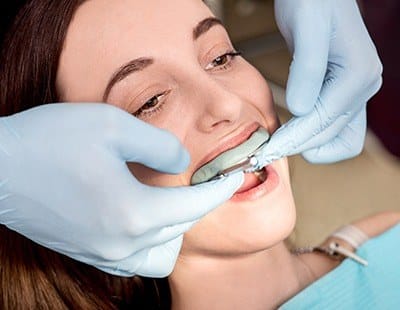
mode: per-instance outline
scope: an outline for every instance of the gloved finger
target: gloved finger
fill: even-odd
[[[109,274],[119,276],[130,277],[128,276],[140,275],[136,272],[148,257],[149,249],[145,249],[138,252],[131,256],[124,259],[120,261],[112,261],[100,262],[94,265],[98,269]]]
[[[364,143],[366,132],[366,111],[365,106],[354,118],[351,122],[347,124],[339,134],[327,143],[313,149],[309,149],[302,154],[306,160],[312,163],[328,163],[351,158],[358,155],[362,150]]]
[[[264,147],[260,156],[259,161],[264,165],[280,158],[300,153],[306,150],[305,143],[309,142],[315,135],[320,125],[320,119],[318,113],[315,109],[312,112],[305,116],[301,117],[294,117],[284,124],[272,135],[268,144]]]
[[[363,92],[354,92],[350,85],[353,78],[351,72],[330,70],[329,74],[326,75],[324,86],[312,112],[302,117],[295,117],[278,129],[272,136],[270,141],[264,149],[261,158],[261,162],[267,163],[285,156],[301,153],[310,149],[316,148],[326,143],[338,135],[342,130],[354,117],[360,110],[372,94]],[[377,90],[380,86],[379,80],[370,86]]]
[[[177,138],[171,133],[165,130],[157,128],[138,119],[125,112],[125,114],[118,119],[118,129],[111,137],[111,143],[118,154],[126,161],[140,163],[157,170],[168,173],[180,173],[186,169],[190,161],[190,157],[187,151]]]
[[[381,87],[381,79],[378,79],[368,85],[369,91],[363,90],[364,91],[354,90],[350,85],[353,78],[352,72],[330,70],[330,73],[326,76],[326,80],[319,99],[312,113],[316,118],[310,120],[309,129],[306,124],[296,127],[304,138],[296,142],[301,142],[301,146],[297,148],[297,152],[301,150],[302,152],[319,147],[331,141],[340,134],[350,122],[353,130],[357,128],[355,124],[360,128],[359,132],[361,133],[358,140],[354,140],[356,150],[360,147],[360,143],[363,144],[365,136],[365,123],[361,122],[362,117],[354,119],[365,107],[367,100]],[[332,153],[331,161],[335,155],[338,156],[338,160],[343,157],[337,153]],[[307,134],[309,139],[304,139]],[[339,141],[337,139],[335,146]]]
[[[217,180],[194,186],[170,188],[162,188],[146,187],[148,194],[143,196],[149,201],[147,203],[143,202],[146,207],[146,214],[150,214],[152,218],[141,218],[142,226],[137,228],[136,234],[141,231],[145,232],[158,227],[159,228],[197,220],[230,198],[233,194],[241,185],[244,179],[243,173],[238,173],[231,176]],[[164,205],[165,208],[159,207]]]
[[[165,249],[172,250],[171,245],[179,246],[179,248],[173,250],[174,254],[180,251],[180,243],[172,242],[169,241],[181,238],[185,232],[191,228],[197,221],[190,222],[162,228],[163,229],[155,229],[135,238],[132,242],[132,247],[136,250],[126,257],[117,261],[111,261],[101,264],[103,265],[96,267],[108,273],[111,273],[115,275],[126,276],[130,276],[134,274],[138,274],[139,266],[141,270],[145,270],[147,275],[154,271],[146,265],[142,265],[151,255],[152,251],[157,251],[158,248],[165,251]],[[142,271],[139,275],[144,275]],[[156,248],[156,250],[151,250],[152,248]],[[164,262],[162,266],[166,266]],[[160,270],[156,273],[159,274]],[[151,262],[149,263],[151,267]]]
[[[181,248],[183,240],[183,236],[180,236],[164,244],[149,249],[146,260],[145,259],[143,263],[136,271],[137,274],[147,277],[162,278],[167,276],[171,274],[173,270]]]
[[[286,156],[294,155],[320,146],[326,143],[335,137],[351,120],[355,112],[350,112],[343,114],[336,118],[325,118],[326,112],[321,112],[324,106],[318,105],[311,113],[303,117],[292,118],[292,119],[278,129],[272,136],[269,142],[263,150],[260,161],[265,164]]]
[[[292,32],[294,48],[293,60],[290,67],[290,71],[288,79],[286,97],[287,105],[291,113],[297,116],[302,116],[311,112],[316,102],[321,90],[326,72],[328,63],[330,32],[330,24],[325,20],[331,17],[322,11],[315,15],[315,10],[307,7],[313,3],[306,4],[294,16],[295,27]],[[317,34],[315,29],[318,29]]]
[[[132,241],[132,247],[135,251],[139,251],[145,248],[149,248],[153,247],[158,246],[178,237],[182,235],[190,229],[194,224],[198,222],[198,220],[195,221],[187,222],[180,224],[154,229],[134,238]]]
[[[95,267],[107,273],[120,276],[125,276],[125,277],[137,275],[149,277],[155,277],[160,278],[169,275],[172,271],[182,245],[183,237],[180,236],[163,244],[153,247],[144,249],[128,257],[116,262],[107,262]]]

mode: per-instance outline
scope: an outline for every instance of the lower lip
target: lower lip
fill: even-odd
[[[237,201],[235,202],[244,201],[255,200],[271,192],[278,186],[279,182],[279,176],[276,171],[271,165],[267,165],[264,169],[267,175],[267,179],[262,183],[246,191],[234,194],[230,200],[231,201]]]

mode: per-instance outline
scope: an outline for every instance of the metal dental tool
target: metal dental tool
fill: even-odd
[[[222,170],[214,177],[210,180],[220,179],[218,178],[226,177],[232,174],[239,172],[249,173],[254,172],[261,169],[262,167],[259,162],[257,158],[260,153],[265,145],[268,144],[269,140],[269,139],[266,141],[257,148],[254,152],[250,154],[244,159],[236,164],[232,165],[232,166]]]

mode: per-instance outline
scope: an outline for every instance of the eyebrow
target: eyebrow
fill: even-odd
[[[110,93],[113,86],[117,83],[121,81],[129,75],[133,73],[134,72],[140,71],[146,68],[155,62],[153,58],[149,58],[141,57],[143,58],[138,58],[130,61],[122,66],[113,74],[108,83],[105,89],[103,96],[104,103],[107,99]]]
[[[216,25],[221,25],[222,27],[223,23],[217,18],[213,17],[209,17],[199,22],[193,30],[193,39],[196,40],[202,35],[206,32],[211,28]]]
[[[103,96],[103,102],[106,102],[109,95],[113,86],[124,79],[131,74],[142,70],[148,67],[154,63],[154,59],[147,57],[142,57],[130,61],[119,68],[114,72],[106,86]],[[223,25],[221,21],[217,18],[213,17],[208,17],[201,21],[194,27],[193,32],[193,40],[197,40],[201,36],[214,26],[217,25]]]

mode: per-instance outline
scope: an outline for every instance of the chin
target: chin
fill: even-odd
[[[268,249],[287,238],[293,230],[296,219],[296,212],[290,184],[287,162],[285,158],[274,163],[274,167],[279,177],[279,183],[273,190],[260,197],[254,197],[250,195],[249,200],[241,199],[231,199],[210,213],[196,224],[185,234],[182,252],[199,253],[203,255],[224,256],[235,256],[248,254],[263,251]]]

